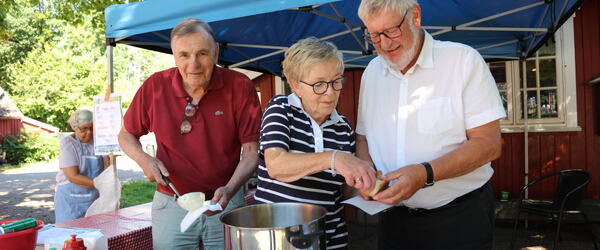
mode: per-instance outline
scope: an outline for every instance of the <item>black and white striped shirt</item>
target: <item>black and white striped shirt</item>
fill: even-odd
[[[354,132],[346,118],[340,115],[334,110],[327,121],[319,125],[303,110],[300,99],[295,95],[286,96],[279,95],[272,98],[265,111],[261,127],[259,166],[257,171],[259,180],[257,190],[254,198],[256,203],[291,202],[300,202],[321,205],[327,209],[326,222],[327,249],[343,249],[347,247],[347,230],[343,215],[342,197],[341,188],[345,181],[344,177],[339,174],[333,177],[331,171],[327,170],[306,176],[298,180],[288,183],[279,181],[269,176],[264,159],[264,152],[267,148],[280,147],[292,153],[311,153],[336,150],[354,154],[355,150]]]

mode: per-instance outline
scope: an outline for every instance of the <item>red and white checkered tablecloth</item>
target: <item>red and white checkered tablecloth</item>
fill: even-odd
[[[108,239],[109,250],[116,250],[120,249],[131,250],[141,250],[152,249],[151,205],[151,203],[147,203],[114,211],[56,224],[58,226],[64,227],[87,228],[100,229]]]

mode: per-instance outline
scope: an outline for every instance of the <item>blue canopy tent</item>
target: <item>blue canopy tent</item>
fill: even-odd
[[[105,9],[106,33],[109,64],[109,81],[112,86],[112,46],[123,44],[170,53],[170,32],[182,19],[190,17],[199,18],[209,23],[216,33],[216,39],[220,46],[219,64],[225,67],[249,69],[281,76],[281,61],[286,48],[301,38],[312,36],[335,43],[344,54],[345,68],[349,70],[364,68],[376,54],[372,46],[365,42],[363,35],[365,28],[356,14],[360,0],[213,0],[208,1],[188,0],[148,0],[141,2],[110,6]],[[422,24],[434,38],[466,44],[478,50],[486,60],[520,60],[533,55],[582,4],[584,0],[506,0],[500,1],[478,0],[420,0],[422,15]],[[525,183],[528,183],[528,133],[527,116],[525,116]],[[527,103],[525,93],[522,103]]]
[[[157,51],[170,53],[169,37],[171,29],[184,18],[193,17],[209,22],[221,46],[219,64],[228,67],[238,67],[277,75],[281,74],[280,63],[286,48],[301,38],[312,36],[333,42],[343,51],[347,69],[364,68],[375,55],[373,47],[364,41],[364,27],[357,15],[359,0],[332,1],[328,0],[217,0],[208,1],[186,0],[173,1],[165,0],[149,0],[135,3],[108,6],[105,11],[107,45],[125,44]],[[507,0],[503,1],[469,0],[440,1],[436,0],[420,0],[424,26],[436,39],[460,42],[475,48],[488,60],[502,60],[521,59],[532,55],[581,4],[583,0]]]

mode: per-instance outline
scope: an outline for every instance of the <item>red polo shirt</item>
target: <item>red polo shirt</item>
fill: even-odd
[[[196,114],[188,119],[192,125],[191,133],[180,135],[180,125],[183,120],[187,94],[184,90],[181,75],[176,67],[156,73],[146,80],[137,92],[124,117],[124,128],[130,133],[138,137],[154,131],[158,147],[156,157],[161,160],[170,173],[170,179],[181,194],[200,191],[211,197],[216,188],[226,185],[232,175],[240,159],[241,144],[258,140],[261,120],[261,110],[257,94],[251,81],[241,73],[215,66],[207,92],[199,102]],[[158,185],[158,191],[169,194],[174,194],[168,186]]]

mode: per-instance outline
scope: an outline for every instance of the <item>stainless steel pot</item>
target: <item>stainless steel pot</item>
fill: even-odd
[[[229,250],[282,249],[325,249],[326,245],[325,228],[325,221],[326,209],[320,206],[301,203],[274,203],[270,204],[262,204],[243,207],[230,211],[220,217],[221,221],[224,225],[225,237],[225,247]]]

